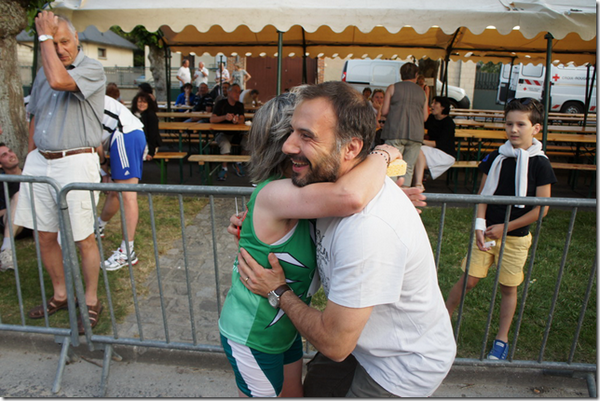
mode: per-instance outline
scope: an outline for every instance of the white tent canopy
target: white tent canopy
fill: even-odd
[[[351,54],[355,58],[366,57],[405,58],[411,55],[415,57],[445,58],[447,53],[452,60],[542,62],[546,57],[545,33],[550,32],[554,38],[553,59],[564,63],[596,62],[596,6],[594,0],[539,0],[521,1],[499,0],[465,0],[458,2],[443,0],[423,0],[419,2],[392,0],[305,0],[301,2],[285,0],[230,0],[223,2],[200,0],[179,0],[173,3],[162,0],[63,0],[53,2],[53,9],[71,18],[78,31],[92,24],[104,32],[115,24],[128,31],[141,24],[149,31],[162,30],[169,45],[184,54],[202,52],[247,55],[275,55],[277,51],[278,31],[283,33],[283,56],[319,55],[344,57]]]

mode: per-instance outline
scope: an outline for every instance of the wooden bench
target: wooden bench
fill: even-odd
[[[179,160],[180,170],[180,184],[184,183],[183,182],[183,159],[187,156],[187,152],[158,152],[153,156],[153,160],[158,160],[160,165],[161,177],[161,184],[167,184],[167,163],[170,159],[174,159]]]

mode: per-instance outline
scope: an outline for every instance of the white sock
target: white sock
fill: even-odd
[[[99,216],[98,218],[98,226],[103,228],[104,227],[107,225],[108,221],[103,221]]]
[[[129,245],[129,251],[132,252],[133,252],[134,248],[134,241],[128,241],[128,244],[126,244],[125,240],[122,240],[122,242],[120,248],[124,253],[125,253],[127,249],[127,245]]]
[[[228,168],[226,167],[222,167],[223,170],[228,171]]]
[[[5,237],[3,240],[2,245],[0,248],[0,251],[8,250],[12,249],[12,247],[11,242],[9,237]]]

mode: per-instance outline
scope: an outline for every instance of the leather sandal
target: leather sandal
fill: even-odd
[[[58,311],[64,309],[68,309],[68,300],[60,301],[55,300],[54,295],[47,301],[46,308],[47,314],[48,316],[52,315]],[[28,317],[31,319],[39,319],[44,317],[44,305],[42,304],[31,309],[28,313]]]
[[[88,313],[91,326],[92,330],[96,326],[99,320],[99,316],[103,309],[103,308],[99,299],[95,306],[86,305],[88,309]],[[85,333],[83,322],[81,316],[81,312],[78,316],[78,333],[81,335]]]

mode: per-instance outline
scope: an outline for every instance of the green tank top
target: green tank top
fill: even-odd
[[[219,328],[222,335],[231,340],[262,352],[272,354],[281,353],[289,349],[297,335],[297,330],[283,310],[273,308],[264,297],[254,294],[245,287],[239,278],[237,257],[233,267],[232,284],[225,301],[219,321]],[[277,245],[265,244],[256,237],[253,222],[253,212],[256,196],[263,187],[276,178],[273,177],[258,185],[247,205],[248,211],[242,226],[239,245],[248,251],[253,258],[265,268],[271,268],[267,258],[270,251],[276,254],[284,270],[287,282],[295,294],[307,304],[311,303],[309,289],[313,280],[319,280],[315,277],[316,259],[316,252],[314,238],[315,220],[300,220],[289,238]]]

